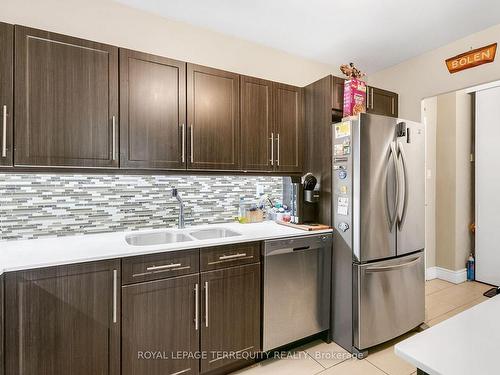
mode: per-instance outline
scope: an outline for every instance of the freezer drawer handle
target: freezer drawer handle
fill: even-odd
[[[408,268],[417,263],[420,261],[420,257],[418,257],[406,263],[390,266],[374,267],[366,268],[366,273],[384,272],[400,270],[401,269]]]

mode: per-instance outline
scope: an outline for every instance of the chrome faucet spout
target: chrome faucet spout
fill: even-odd
[[[179,204],[179,208],[178,227],[179,229],[183,229],[185,227],[184,208],[184,203],[179,193],[178,192],[177,188],[173,188],[172,191],[172,197],[176,198]]]

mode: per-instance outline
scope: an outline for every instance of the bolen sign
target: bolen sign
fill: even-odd
[[[450,73],[454,73],[484,64],[489,63],[494,61],[497,47],[497,43],[495,43],[490,45],[469,51],[453,57],[446,60],[446,64],[448,69]]]

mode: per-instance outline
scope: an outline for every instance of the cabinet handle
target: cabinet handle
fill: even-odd
[[[370,93],[370,106],[372,110],[374,108],[373,99],[374,94],[373,93],[373,88],[370,88],[371,92]]]
[[[3,122],[2,135],[2,158],[6,158],[7,156],[7,105],[3,105],[3,119],[2,124]]]
[[[112,160],[116,160],[116,116],[112,116]]]
[[[274,166],[274,134],[275,133],[271,132],[271,138],[270,136],[271,146],[271,156],[270,163],[271,161],[271,166]]]
[[[208,327],[209,325],[209,284],[207,280],[205,283],[205,326]]]
[[[196,282],[194,292],[195,290],[195,316],[194,320],[195,326],[195,330],[198,330],[199,328],[199,284],[197,283]]]
[[[185,124],[181,124],[181,137],[182,141],[181,148],[181,160],[183,164],[185,161]]]
[[[221,256],[220,255],[219,260],[226,260],[239,258],[244,257],[248,256],[247,255],[246,253],[237,253],[239,254],[225,255]]]
[[[194,143],[193,126],[191,123],[190,128],[190,160],[192,164],[194,161],[194,153],[193,149]]]
[[[278,168],[280,165],[280,135],[278,132],[277,137],[277,158],[276,160]]]
[[[176,268],[182,266],[182,264],[181,263],[177,263],[175,264],[170,264],[166,265],[156,266],[147,267],[146,270],[149,271],[160,270],[165,269]]]
[[[115,270],[113,270],[113,323],[117,323],[117,298],[118,276],[118,272],[115,268]]]
[[[394,116],[395,112],[395,100],[393,96],[391,99],[391,114],[393,114]]]

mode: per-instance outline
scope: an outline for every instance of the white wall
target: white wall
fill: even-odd
[[[306,85],[337,70],[336,68],[253,43],[179,22],[171,21],[149,13],[126,7],[111,0],[1,0],[0,21],[43,29],[168,57],[277,81],[302,86]]]
[[[426,166],[425,205],[425,238],[426,260],[426,268],[433,267],[436,265],[436,179],[436,140],[437,118],[437,97],[432,97],[422,101],[422,120],[425,126],[426,138],[426,153],[425,162]]]
[[[435,266],[453,271],[462,270],[473,245],[473,239],[468,228],[473,219],[472,184],[472,165],[470,160],[472,129],[472,121],[471,114],[472,108],[470,95],[462,90],[422,100],[422,120],[426,126],[426,169],[428,173],[426,184],[426,264],[427,268]]]
[[[454,74],[449,73],[445,64],[446,59],[463,52],[495,42],[500,42],[500,24],[492,27],[459,40],[374,74],[368,77],[368,82],[373,85],[400,93],[399,116],[403,118],[419,121],[421,113],[421,99],[457,90],[500,79],[500,51],[497,51],[497,57],[494,63],[487,64]]]
[[[469,227],[474,219],[474,207],[472,199],[472,192],[473,188],[472,183],[472,164],[470,160],[472,137],[472,107],[471,96],[464,91],[456,92],[456,196],[455,194],[456,216],[455,223],[456,227],[455,262],[455,270],[463,269],[469,255],[472,251],[473,243],[473,239]]]

